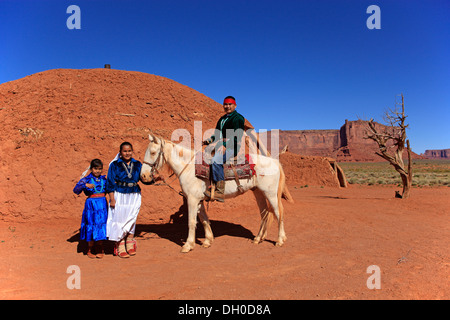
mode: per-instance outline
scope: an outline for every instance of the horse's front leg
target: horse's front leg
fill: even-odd
[[[197,221],[197,215],[199,208],[199,200],[195,198],[191,197],[188,197],[188,229],[189,229],[186,243],[183,246],[181,250],[182,253],[186,253],[194,249],[195,243],[195,232]]]

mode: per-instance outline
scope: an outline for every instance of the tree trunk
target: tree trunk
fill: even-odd
[[[403,182],[403,176],[402,178],[403,184],[403,188],[402,199],[406,199],[409,198],[410,194],[410,190],[412,185],[412,175],[411,150],[409,140],[406,140],[407,147],[408,161],[408,173],[406,177],[406,184],[404,180]]]
[[[401,174],[402,183],[403,183],[402,199],[406,199],[409,197],[410,193],[410,191],[412,183],[408,176],[409,175]]]

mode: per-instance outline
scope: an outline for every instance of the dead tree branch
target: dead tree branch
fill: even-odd
[[[403,189],[402,198],[405,199],[409,197],[412,183],[412,173],[411,150],[409,140],[407,140],[406,129],[409,125],[405,124],[406,118],[404,104],[404,98],[402,93],[401,111],[398,110],[397,105],[394,110],[390,109],[384,114],[384,119],[388,126],[383,129],[377,127],[373,119],[369,119],[368,126],[369,131],[365,137],[374,141],[377,143],[379,151],[374,153],[388,161],[400,175],[403,183]],[[406,169],[403,159],[403,154],[405,147],[405,142],[408,156],[408,165]],[[394,152],[390,152],[393,148]]]

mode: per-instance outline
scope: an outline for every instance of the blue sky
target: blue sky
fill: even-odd
[[[450,19],[450,0],[392,0],[388,1],[342,0],[295,0],[166,0],[162,1],[114,0],[33,0],[0,0],[0,83],[18,79],[37,72],[58,68],[86,69],[102,67],[108,62],[115,69],[145,72],[166,77],[193,88],[219,102],[228,94],[236,97],[239,111],[258,129],[304,130],[309,129],[338,129],[347,120],[376,118],[380,122],[385,109],[394,106],[396,95],[403,92],[410,126],[408,133],[414,151],[420,153],[427,149],[450,148]],[[81,30],[70,30],[66,27],[67,7],[73,4],[81,8]],[[381,8],[381,29],[369,30],[365,23],[370,16],[365,10],[373,3]]]

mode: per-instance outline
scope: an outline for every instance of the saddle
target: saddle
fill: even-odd
[[[231,159],[223,164],[224,170],[224,174],[225,180],[247,179],[251,177],[256,174],[254,168],[254,164],[250,160],[250,155],[246,154],[244,158],[241,158],[238,154],[238,159]],[[195,173],[196,177],[204,179],[210,179],[210,166],[209,161],[204,161],[207,160],[205,153],[197,153],[195,161]]]

